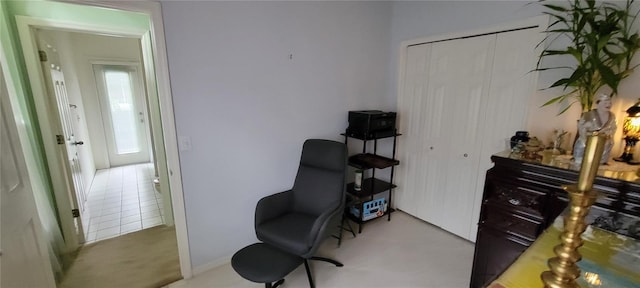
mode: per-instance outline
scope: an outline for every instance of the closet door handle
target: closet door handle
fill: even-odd
[[[468,154],[466,153],[462,155],[466,158],[467,156],[468,158]]]

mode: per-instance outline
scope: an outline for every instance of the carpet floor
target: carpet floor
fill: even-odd
[[[81,248],[59,286],[63,288],[70,288],[91,287],[95,288],[110,287],[160,287],[169,283],[182,279],[179,262],[175,227],[157,226],[152,228],[89,244]]]

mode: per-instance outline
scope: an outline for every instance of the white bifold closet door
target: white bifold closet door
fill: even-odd
[[[530,97],[535,89],[536,74],[528,72],[535,66],[536,56],[534,48],[539,38],[533,29],[529,29],[416,45],[408,47],[403,82],[403,92],[398,98],[399,126],[404,136],[398,139],[398,155],[402,165],[398,166],[399,185],[396,195],[397,208],[471,241],[475,239],[485,172],[491,166],[490,155],[505,149],[505,139],[525,126]]]

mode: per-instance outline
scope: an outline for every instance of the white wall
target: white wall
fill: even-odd
[[[542,8],[525,1],[324,2],[226,2],[166,1],[162,4],[178,136],[191,141],[191,148],[180,152],[190,248],[195,269],[223,261],[239,248],[255,240],[253,225],[253,211],[259,198],[291,187],[297,166],[301,145],[304,139],[313,137],[343,140],[338,134],[347,126],[346,111],[358,109],[378,109],[394,111],[396,104],[399,45],[405,40],[490,27],[541,15]],[[547,90],[538,92],[530,107],[529,122],[525,129],[544,140],[554,127],[575,132],[575,122],[579,114],[577,107],[557,118],[558,106],[537,108],[559,92]],[[613,102],[620,124],[623,116],[620,112],[633,103],[634,91],[640,91],[637,72],[621,86],[620,96]],[[540,76],[539,88],[546,87],[560,76],[547,73]]]
[[[394,72],[389,87],[391,93],[397,94],[398,85],[397,81],[398,61],[400,50],[400,45],[402,41],[422,38],[428,36],[444,35],[452,33],[472,31],[485,28],[489,28],[506,23],[520,21],[524,19],[540,15],[542,11],[538,5],[523,1],[423,1],[409,2],[402,1],[393,3],[392,38],[391,46],[392,52],[390,56],[391,68]],[[522,127],[523,131],[529,127]],[[523,103],[524,106],[530,103]]]
[[[253,226],[255,205],[261,197],[288,189],[292,186],[297,168],[303,141],[308,138],[323,138],[344,141],[339,134],[347,127],[347,111],[357,109],[394,109],[396,96],[388,94],[387,83],[389,77],[390,3],[363,2],[225,2],[167,1],[162,4],[178,136],[191,138],[192,148],[180,154],[190,247],[194,269],[222,262],[240,248],[256,240]]]
[[[91,61],[101,60],[129,62],[141,63],[141,51],[139,40],[131,38],[104,36],[81,33],[67,33],[75,52],[73,56],[75,63],[78,77],[78,81],[82,94],[86,111],[91,111],[91,113],[87,113],[87,125],[91,140],[93,140],[91,145],[96,169],[102,169],[109,168],[109,160],[108,156],[101,111],[98,98],[97,89],[94,73]]]

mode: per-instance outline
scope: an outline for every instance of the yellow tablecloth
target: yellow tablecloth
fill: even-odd
[[[636,288],[640,287],[640,241],[635,239],[601,229],[589,226],[582,236],[584,244],[579,250],[583,258],[578,264],[581,270],[581,276],[578,280],[578,284],[582,287],[607,287]],[[531,288],[544,286],[540,276],[543,271],[548,271],[547,260],[555,256],[552,248],[560,243],[559,236],[562,230],[562,217],[558,217],[553,224],[497,279],[488,287],[493,288]]]

